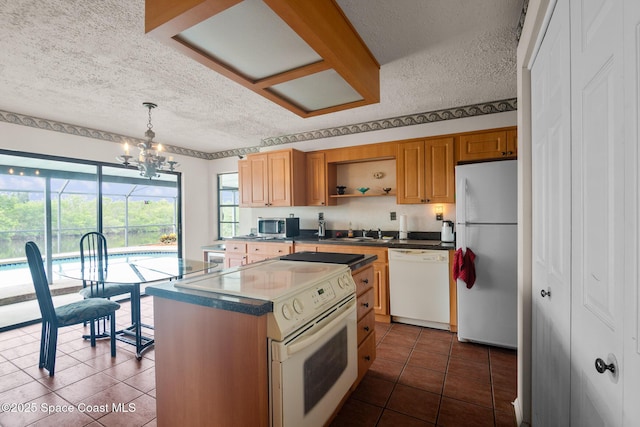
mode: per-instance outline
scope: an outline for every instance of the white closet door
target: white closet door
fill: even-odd
[[[638,381],[623,375],[623,322],[625,266],[625,161],[626,151],[624,129],[623,41],[623,0],[599,0],[595,1],[571,0],[572,140],[572,280],[571,391],[572,407],[571,424],[577,426],[622,426],[623,379]],[[612,366],[616,373],[604,369],[601,374],[596,368],[596,360],[601,360],[601,368]]]
[[[640,238],[638,205],[640,201],[640,177],[638,173],[640,166],[640,140],[639,129],[640,107],[640,0],[626,0],[624,5],[625,93],[628,97],[625,106],[625,123],[626,180],[627,186],[625,194],[626,208],[625,231],[625,304],[624,371],[620,373],[624,378],[624,397],[623,414],[625,427],[637,425],[640,419],[640,293],[639,276],[640,259],[639,246]]]
[[[531,71],[532,87],[532,174],[533,239],[532,332],[532,426],[570,426],[570,371],[571,241],[571,159],[570,154],[571,132],[570,78],[569,3],[565,1],[558,1]]]

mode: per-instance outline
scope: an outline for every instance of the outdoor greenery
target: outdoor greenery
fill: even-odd
[[[45,200],[34,200],[25,192],[0,193],[0,259],[24,256],[24,243],[28,240],[42,240],[45,226]],[[128,232],[135,244],[156,243],[161,241],[161,236],[173,232],[174,214],[174,201],[163,199],[144,199],[130,198],[128,205]],[[86,232],[96,230],[97,218],[97,202],[96,197],[72,194],[63,196],[60,201],[61,205],[59,210],[57,199],[52,200],[52,222],[53,234],[57,237],[58,227],[58,212],[60,212],[60,239],[65,242],[62,250],[76,250],[79,237]],[[114,243],[124,241],[125,213],[125,198],[111,198],[104,196],[103,201],[103,231]],[[131,235],[144,234],[144,241]]]

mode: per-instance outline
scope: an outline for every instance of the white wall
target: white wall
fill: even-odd
[[[301,218],[301,227],[305,229],[315,229],[317,222],[318,212],[324,212],[328,229],[347,229],[350,221],[355,229],[381,229],[391,231],[398,230],[398,220],[390,221],[390,212],[408,215],[408,231],[440,231],[442,222],[435,220],[434,205],[397,205],[394,197],[347,198],[338,200],[337,206],[315,207],[265,208],[242,208],[240,214],[240,234],[248,234],[255,225],[258,216],[269,217],[277,217],[288,216],[292,213]],[[517,121],[517,111],[424,124],[314,140],[278,146],[266,147],[265,150],[293,148],[303,151],[311,151],[431,136],[511,126],[515,126]],[[368,163],[349,165],[352,170],[343,172],[350,177],[350,182],[339,184],[351,186],[351,190],[359,186],[369,186],[373,192],[374,187],[383,187],[369,177],[368,167],[379,169],[379,165]],[[215,174],[237,170],[237,158],[231,159],[212,160],[211,173],[215,182]],[[455,204],[444,204],[444,219],[455,220]],[[359,184],[351,178],[362,167],[366,168],[360,171],[365,178]],[[395,175],[392,181],[382,180],[395,191]],[[211,207],[218,204],[214,193]],[[388,175],[395,174],[395,170]]]
[[[291,213],[301,217],[301,227],[315,229],[318,212],[324,212],[330,229],[346,229],[351,218],[354,228],[397,230],[398,222],[389,220],[389,212],[408,215],[408,227],[410,231],[440,231],[441,221],[436,221],[432,205],[395,205],[395,197],[373,197],[358,199],[341,199],[336,206],[320,208],[311,207],[251,209],[241,209],[241,233],[248,233],[255,223],[257,216],[287,216]],[[182,174],[184,254],[187,258],[201,259],[201,246],[209,244],[217,239],[217,174],[237,171],[237,157],[209,161],[190,157],[173,155],[180,164],[179,170]],[[0,122],[0,148],[11,150],[116,163],[115,156],[122,154],[122,146],[116,143],[13,124]],[[275,149],[291,147],[305,151],[342,147],[510,126],[515,126],[517,117],[516,111],[377,131],[271,147]],[[444,205],[444,218],[453,219],[455,214],[454,205]]]
[[[115,156],[122,154],[122,148],[120,144],[84,137],[7,123],[0,121],[0,148],[10,150],[105,162],[117,163]],[[176,155],[172,155],[181,165],[179,169],[182,174],[184,256],[188,258],[201,259],[202,255],[201,246],[206,244],[211,233],[212,221],[208,214],[211,190],[209,176],[209,161]]]

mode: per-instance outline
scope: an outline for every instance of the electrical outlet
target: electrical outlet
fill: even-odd
[[[390,220],[396,220],[396,212],[390,212]]]

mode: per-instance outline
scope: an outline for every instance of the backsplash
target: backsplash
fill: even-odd
[[[407,227],[409,232],[440,232],[443,221],[435,220],[434,204],[414,205],[397,205],[395,196],[383,196],[379,197],[357,197],[340,199],[337,206],[313,207],[300,207],[240,208],[240,234],[249,234],[252,228],[256,228],[257,217],[287,217],[291,214],[300,218],[300,229],[317,229],[318,213],[323,211],[328,230],[347,230],[350,222],[353,230],[370,229],[376,230],[379,228],[386,231],[398,231],[400,215],[407,215]],[[444,219],[455,221],[455,204],[443,204]],[[390,212],[396,212],[396,220],[390,220]]]

